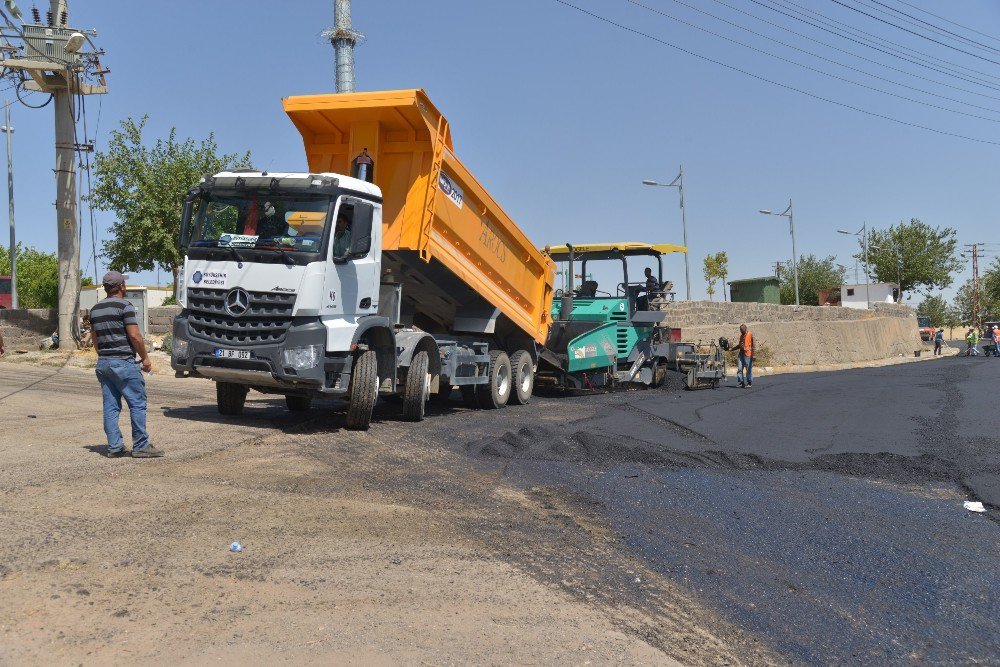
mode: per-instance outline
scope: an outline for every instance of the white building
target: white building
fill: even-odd
[[[895,283],[872,283],[870,284],[845,284],[841,286],[841,306],[859,309],[866,309],[869,302],[895,303],[899,296],[899,286]]]

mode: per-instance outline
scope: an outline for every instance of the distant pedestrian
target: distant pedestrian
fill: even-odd
[[[938,328],[935,333],[934,338],[934,355],[938,356],[942,354],[942,350],[944,335],[944,328]]]
[[[4,356],[5,352],[5,346],[2,331],[0,331],[0,357]]]
[[[997,325],[993,325],[992,332],[992,337],[994,345],[994,357],[1000,357],[1000,329]],[[0,351],[2,351],[2,340],[0,340]]]
[[[99,355],[96,371],[102,389],[103,401],[103,422],[108,444],[107,457],[112,458],[124,456],[126,452],[119,424],[122,397],[128,403],[132,432],[132,457],[137,458],[149,458],[163,456],[163,451],[150,444],[146,426],[147,402],[145,384],[141,371],[150,372],[152,368],[136,318],[134,306],[125,299],[125,280],[122,274],[112,270],[102,278],[107,297],[91,308],[90,319],[96,347]],[[141,369],[135,358],[137,353],[140,357]]]
[[[746,324],[740,325],[740,334],[739,341],[737,345],[737,379],[740,387],[752,387],[752,371],[754,348],[753,337]]]
[[[980,339],[978,329],[975,327],[971,327],[966,335],[967,347],[966,356],[979,356],[978,344]]]

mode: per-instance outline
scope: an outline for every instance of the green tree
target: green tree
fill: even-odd
[[[948,311],[949,307],[947,302],[941,295],[931,295],[922,300],[917,308],[917,315],[929,317],[932,326],[939,327],[944,326],[948,318]]]
[[[989,319],[1000,319],[1000,258],[996,258],[981,276],[981,290],[986,303],[989,305],[988,312]]]
[[[879,282],[899,282],[901,292],[918,291],[928,296],[932,290],[948,287],[953,283],[952,274],[962,268],[964,263],[958,256],[956,231],[952,228],[933,227],[913,217],[909,223],[901,223],[884,230],[868,230],[868,262],[873,278]],[[860,252],[855,256],[863,265],[865,261],[863,240],[859,239]]]
[[[847,271],[843,265],[837,264],[835,256],[829,256],[823,259],[811,254],[804,256],[800,256],[798,261],[799,301],[802,305],[819,305],[818,294],[820,290],[838,287],[844,283]],[[786,305],[795,304],[794,274],[792,268],[792,262],[789,260],[782,265],[779,276],[780,282],[780,293],[781,303]]]
[[[17,291],[19,308],[56,308],[58,301],[58,260],[56,254],[43,252],[32,246],[26,248],[19,242],[17,248]],[[11,275],[9,249],[5,246],[0,248],[0,275]],[[92,280],[84,277],[82,285],[92,285]]]
[[[104,243],[104,253],[109,266],[122,271],[150,271],[157,265],[173,274],[176,295],[177,280],[183,257],[178,241],[183,204],[186,193],[203,175],[233,168],[250,167],[250,154],[220,154],[213,134],[200,141],[192,139],[178,140],[176,128],[171,129],[167,137],[158,139],[150,146],[144,141],[143,132],[148,117],[144,116],[137,121],[130,117],[121,122],[121,129],[113,130],[106,151],[96,153],[94,165],[96,181],[93,189],[92,202],[95,208],[114,212],[117,218],[109,230],[111,238]]]
[[[703,274],[707,284],[706,291],[712,301],[715,291],[715,283],[720,280],[722,281],[723,295],[725,301],[725,280],[728,275],[728,257],[726,251],[721,251],[713,255],[710,255],[704,258],[703,267]]]

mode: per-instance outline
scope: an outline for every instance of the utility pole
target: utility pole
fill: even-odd
[[[325,31],[324,35],[329,38],[335,50],[336,66],[336,93],[353,93],[355,89],[355,72],[354,49],[357,42],[363,35],[354,30],[351,25],[351,0],[334,0],[334,28]]]
[[[979,270],[978,263],[980,248],[985,245],[982,243],[972,243],[965,246],[971,249],[973,285],[971,324],[978,329],[981,329],[980,305],[981,299],[980,293]]]
[[[0,129],[6,136],[8,180],[8,190],[10,239],[9,254],[11,270],[11,287],[12,309],[19,309],[17,286],[17,270],[16,266],[17,256],[14,205],[14,197],[11,136],[14,131],[10,118],[10,103],[8,100],[5,106],[5,123]]]
[[[75,164],[75,154],[79,147],[76,136],[76,97],[91,94],[105,94],[107,89],[97,57],[101,52],[88,55],[87,65],[96,65],[96,72],[100,77],[100,84],[85,84],[80,77],[86,71],[84,57],[79,53],[93,31],[83,33],[68,26],[68,0],[50,0],[45,24],[41,23],[41,16],[33,10],[33,23],[25,22],[20,30],[24,45],[24,58],[8,58],[3,65],[21,75],[28,75],[17,83],[18,91],[22,89],[52,94],[55,120],[55,143],[56,213],[58,248],[58,309],[60,346],[75,350],[81,276]],[[9,0],[4,1],[14,18],[20,18],[20,14]]]

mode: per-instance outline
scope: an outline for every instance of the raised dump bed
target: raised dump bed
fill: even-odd
[[[555,264],[540,252],[455,154],[449,124],[421,89],[396,91],[288,97],[283,102],[285,110],[302,135],[311,172],[351,173],[357,157],[367,154],[373,161],[373,182],[381,189],[383,198],[382,224],[383,282],[402,283],[401,321],[432,333],[463,332],[494,335],[502,347],[510,349],[527,347],[527,342],[544,343],[550,326]]]

